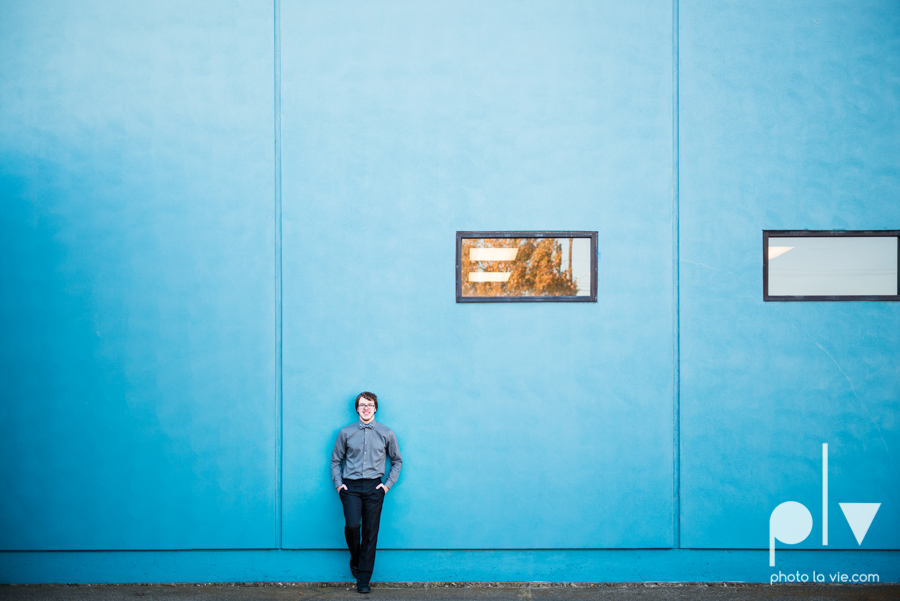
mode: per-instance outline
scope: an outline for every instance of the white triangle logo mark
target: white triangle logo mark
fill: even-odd
[[[844,515],[852,530],[857,541],[860,546],[881,504],[879,503],[839,503]]]

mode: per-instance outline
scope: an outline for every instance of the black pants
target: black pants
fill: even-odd
[[[340,493],[345,519],[345,535],[351,558],[351,569],[356,569],[358,582],[369,584],[374,566],[381,512],[385,493],[382,488],[376,488],[382,479],[359,479],[357,480],[344,480],[347,490],[342,489]]]

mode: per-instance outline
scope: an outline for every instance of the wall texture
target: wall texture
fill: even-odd
[[[900,581],[898,305],[894,303],[762,303],[762,229],[900,229],[900,15],[894,2],[847,3],[561,2],[272,2],[75,3],[6,2],[0,5],[0,477],[0,582],[347,580],[339,504],[330,485],[328,458],[338,428],[355,419],[351,401],[361,389],[375,390],[383,403],[377,418],[397,431],[406,464],[385,508],[377,577],[383,580],[768,580],[768,518],[775,505],[791,499],[811,508],[816,525],[799,550],[778,550],[778,569],[878,573],[881,581]],[[597,304],[457,305],[454,301],[454,233],[481,230],[575,229],[599,231],[599,296]],[[840,502],[883,503],[862,545],[858,545],[839,509]],[[821,444],[831,449],[830,543],[821,546]]]
[[[0,9],[0,169],[3,210],[0,235],[2,298],[0,302],[0,391],[0,443],[4,492],[0,497],[0,549],[155,549],[268,547],[275,544],[274,375],[275,341],[272,15],[271,4],[159,3],[80,2],[76,3],[3,2]]]
[[[387,508],[380,544],[387,548],[655,548],[672,546],[672,389],[671,16],[667,2],[647,7],[591,3],[423,3],[413,1],[389,4],[285,3],[282,14],[284,269],[285,547],[336,548],[343,540],[327,462],[309,460],[330,454],[338,428],[356,418],[351,401],[361,389],[372,389],[383,397],[379,418],[398,432],[407,466]],[[600,230],[600,291],[598,304],[467,305],[454,302],[456,230]],[[605,61],[616,50],[622,60]]]
[[[871,549],[900,549],[900,505],[895,501],[900,485],[900,364],[900,303],[762,303],[761,230],[766,229],[896,229],[900,221],[900,14],[890,3],[778,3],[717,5],[713,11],[703,3],[682,3],[680,129],[682,545],[697,548],[748,548],[767,545],[768,516],[775,505],[790,500],[801,502],[817,516],[821,503],[821,444],[829,443],[830,475],[829,548],[860,548],[838,506],[842,502],[882,502],[864,546]],[[801,547],[822,548],[821,521],[816,517],[813,532]]]

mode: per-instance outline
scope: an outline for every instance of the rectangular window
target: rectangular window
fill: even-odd
[[[569,231],[548,231],[544,232],[516,231],[512,232],[457,232],[456,249],[456,280],[457,302],[597,302],[597,232]]]
[[[763,232],[763,271],[764,301],[900,301],[900,281],[898,277],[898,264],[900,260],[900,230],[864,231],[767,231]]]

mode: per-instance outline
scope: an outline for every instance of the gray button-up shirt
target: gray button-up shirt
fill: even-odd
[[[395,484],[401,470],[402,461],[396,436],[391,429],[375,421],[365,424],[360,421],[340,429],[331,459],[332,478],[336,489],[343,484],[343,479],[365,479],[380,478],[384,475],[386,456],[391,458],[391,468],[387,479],[383,484],[389,489]]]

